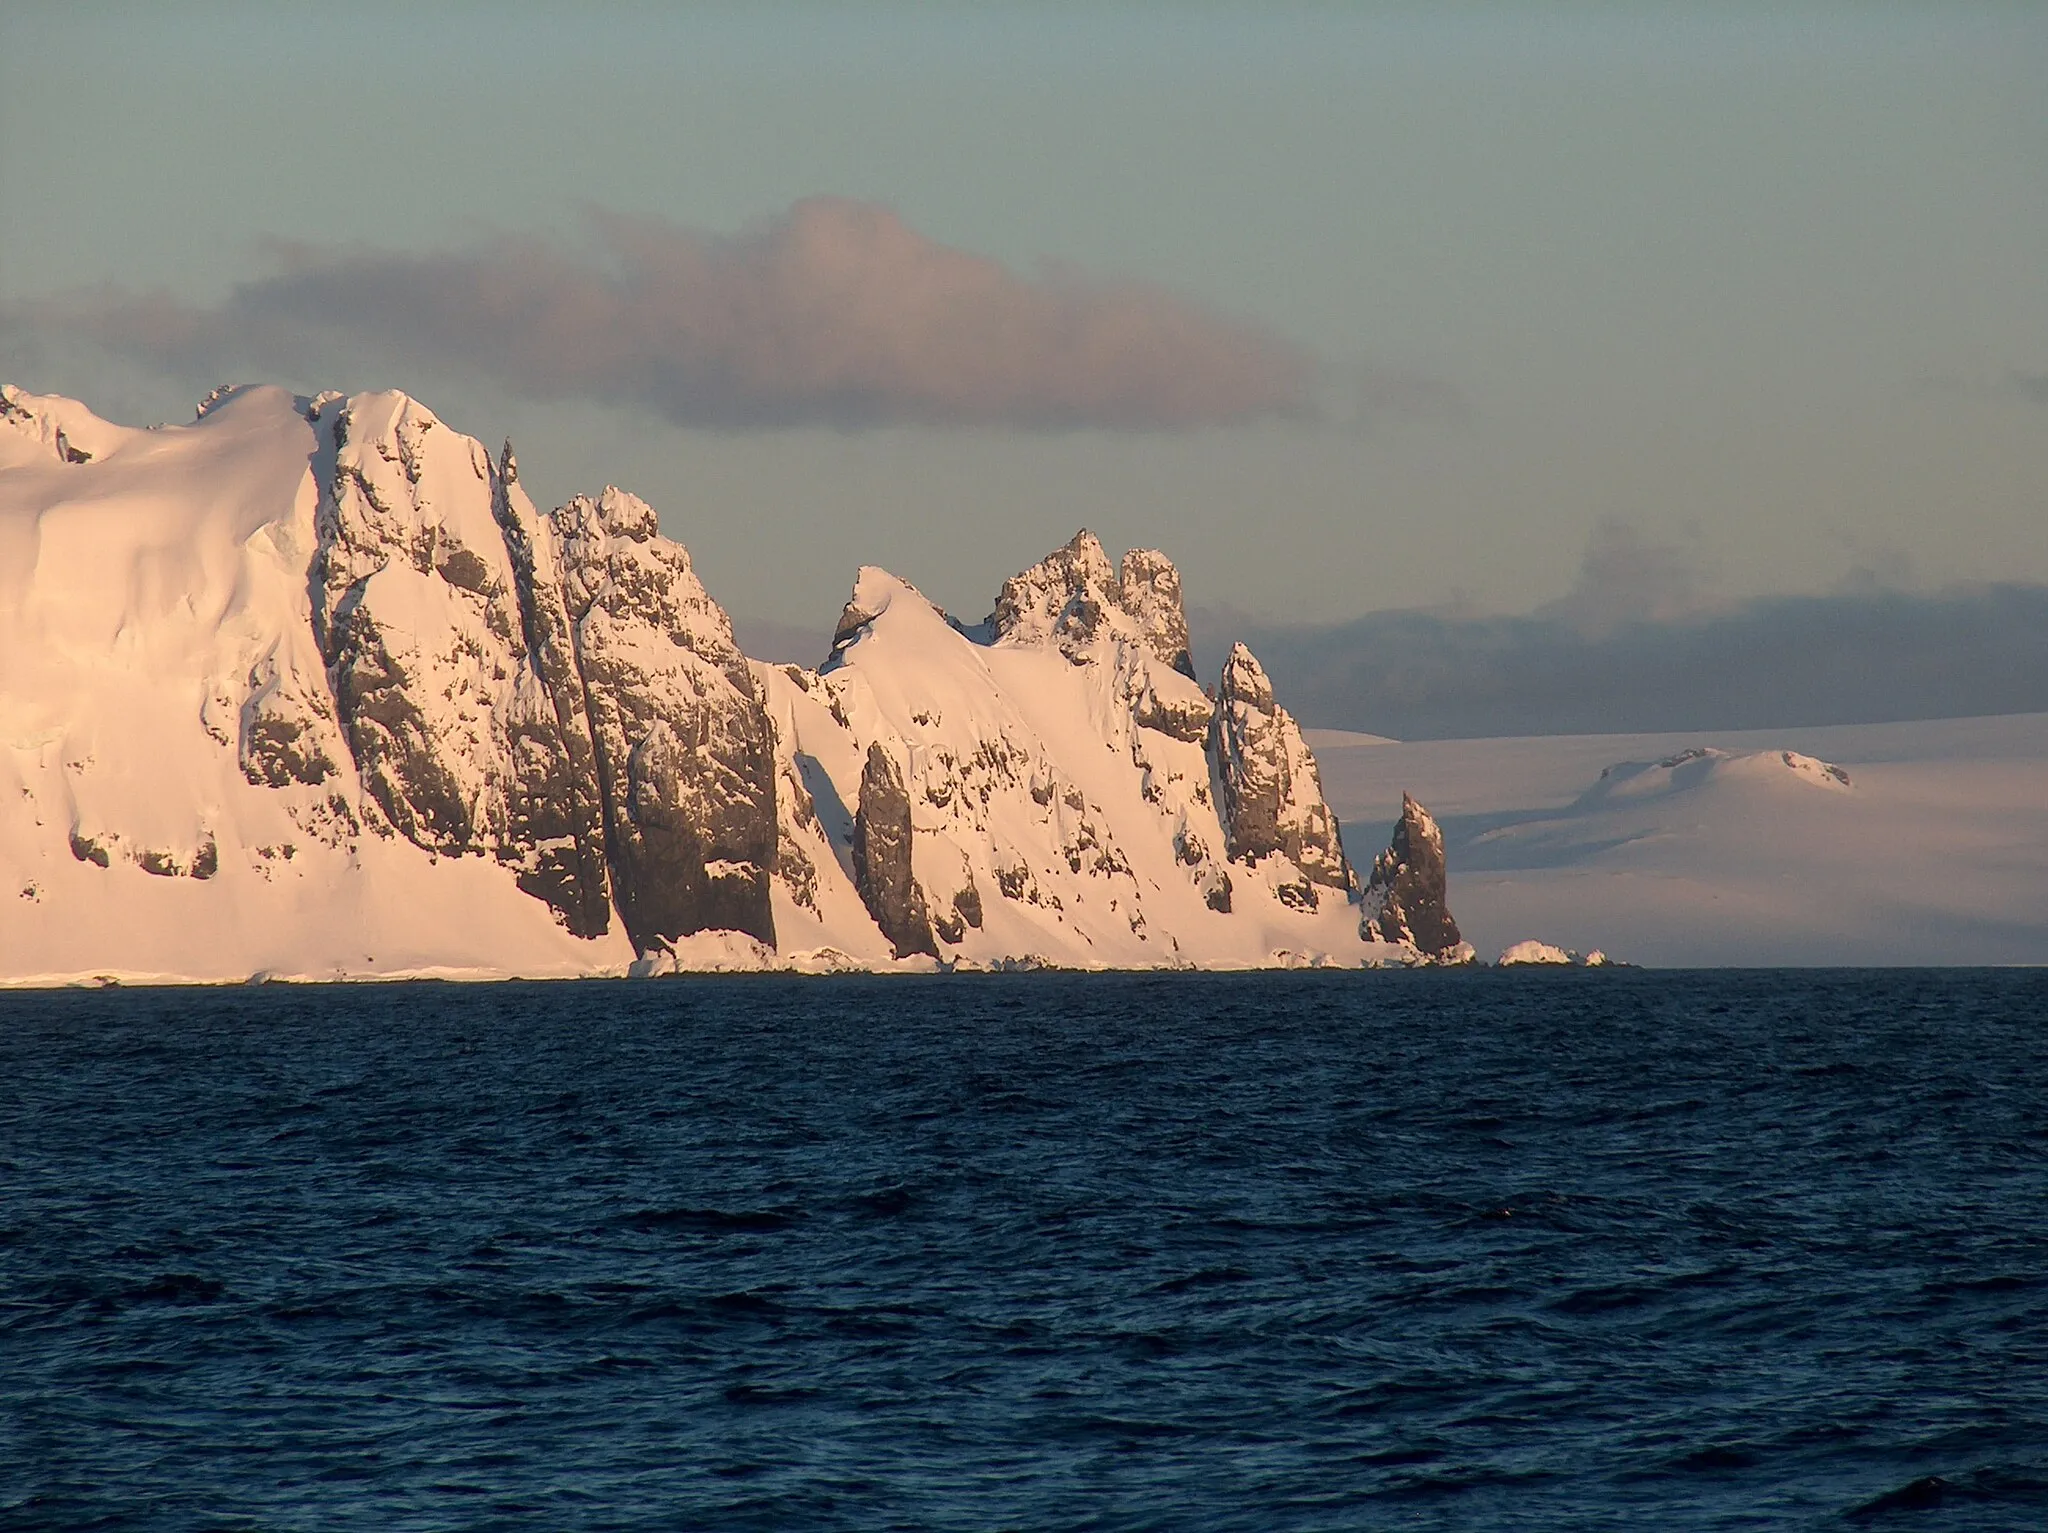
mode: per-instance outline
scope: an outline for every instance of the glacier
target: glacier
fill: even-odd
[[[1534,945],[1664,967],[2048,964],[2048,713],[1761,730],[1400,742],[1335,731],[1309,730],[1333,809],[1349,823],[1392,818],[1411,787],[1430,802],[1457,877],[1457,911],[1462,932],[1487,954]]]

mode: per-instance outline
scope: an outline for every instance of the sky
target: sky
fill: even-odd
[[[404,387],[464,432],[516,442],[525,484],[549,504],[614,481],[654,502],[721,602],[759,630],[828,631],[858,564],[882,563],[969,618],[985,613],[1001,580],[1088,525],[1112,547],[1164,547],[1206,611],[1329,629],[1396,608],[1467,623],[1601,606],[1667,625],[1799,598],[1954,600],[1959,586],[2048,582],[2048,7],[2037,5],[659,5],[199,4],[0,7],[0,377],[134,423],[183,418],[214,383],[256,378],[302,389]]]

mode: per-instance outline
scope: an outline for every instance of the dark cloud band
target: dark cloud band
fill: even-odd
[[[1213,667],[1221,639],[1241,636],[1261,658],[1280,693],[1305,723],[1414,739],[1783,727],[2048,711],[2048,587],[2004,583],[1931,592],[1869,591],[1754,600],[1681,615],[1630,613],[1590,627],[1564,607],[1520,617],[1464,618],[1420,612],[1382,612],[1329,628],[1259,624],[1218,613],[1190,613],[1201,663]]]
[[[132,357],[204,376],[240,368],[318,378],[338,361],[391,373],[452,368],[481,374],[524,396],[635,405],[677,424],[723,429],[909,424],[1054,429],[1175,430],[1313,413],[1318,370],[1311,356],[1267,332],[1151,286],[1049,270],[1030,276],[924,237],[883,206],[819,197],[738,236],[714,236],[655,221],[593,214],[589,244],[579,249],[505,236],[456,253],[332,252],[281,246],[278,272],[240,285],[217,307],[109,291],[12,314],[14,325],[62,330]]]

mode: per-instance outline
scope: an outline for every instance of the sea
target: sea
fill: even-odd
[[[1552,1530],[2048,1528],[2048,974],[2038,971],[1524,971],[682,979],[632,983],[206,988],[0,994],[0,1529],[625,1529]]]

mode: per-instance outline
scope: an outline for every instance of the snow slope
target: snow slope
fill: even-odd
[[[0,977],[11,982],[178,978],[559,975],[623,971],[635,956],[621,934],[589,943],[570,935],[494,861],[441,855],[402,839],[348,833],[365,795],[345,755],[320,782],[252,782],[246,755],[250,725],[278,692],[322,675],[309,588],[321,447],[304,401],[274,389],[252,389],[214,400],[195,424],[134,431],[106,424],[74,402],[8,393],[0,417],[0,892]]]
[[[1399,812],[1403,789],[1432,806],[1446,834],[1452,899],[1461,927],[1484,954],[1527,938],[1655,965],[2048,963],[2048,714],[1701,735],[1585,736],[1389,744],[1331,731],[1310,731],[1334,810],[1368,840]],[[1820,763],[1839,765],[1848,782],[1829,777]]]

